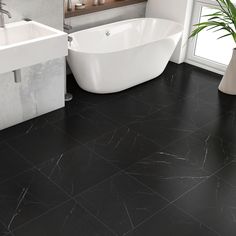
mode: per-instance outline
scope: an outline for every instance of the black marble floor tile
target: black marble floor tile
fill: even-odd
[[[100,104],[101,105],[96,106],[98,110],[102,112],[104,114],[109,117],[113,120],[118,122],[122,124],[126,124],[132,121],[137,120],[144,117],[148,115],[152,112],[154,111],[152,106],[136,100],[131,97],[131,96],[126,95],[122,95],[113,99],[108,102]]]
[[[190,98],[179,101],[173,105],[167,107],[162,110],[163,111],[173,115],[181,117],[182,119],[191,121],[196,127],[200,128],[213,121],[220,117],[220,116],[224,114],[221,110],[216,107],[211,106],[206,103],[200,99],[199,99],[197,95]]]
[[[6,229],[8,228],[3,225],[5,224],[0,222],[0,235],[3,236],[10,235],[11,231],[10,233],[8,229]]]
[[[96,154],[81,145],[65,153],[58,157],[52,159],[44,163],[39,167],[42,172],[50,179],[58,185],[62,187],[66,192],[72,196],[77,195],[81,192],[93,186],[114,174],[120,170],[110,164],[106,161],[102,159]]]
[[[220,93],[217,89],[222,76],[184,63],[180,65],[170,62],[164,72],[155,79],[119,93],[103,95],[89,93],[79,88],[73,76],[68,76],[67,90],[74,95],[74,100],[66,103],[66,107],[7,129],[0,131],[0,235],[17,236],[63,236],[67,235],[98,236],[126,235],[131,236],[180,236],[235,236],[236,214],[236,102],[235,97]]]
[[[83,194],[77,198],[79,202],[100,219],[114,231],[115,231],[117,235],[123,235],[129,231],[133,229],[140,223],[153,214],[163,208],[168,204],[164,199],[156,195],[147,188],[142,185],[126,175],[122,174],[119,174],[96,186]]]
[[[130,128],[126,127],[122,127],[113,131],[101,137],[87,144],[88,147],[92,150],[104,157],[104,158],[120,168],[126,168],[135,162],[148,156],[161,148],[158,145],[139,134],[135,132],[133,132]]]
[[[137,100],[145,103],[152,107],[152,110],[158,110],[168,106],[174,104],[178,101],[182,100],[183,96],[177,93],[163,83],[161,77],[159,77],[149,82],[133,88],[128,91],[128,94]]]
[[[236,112],[230,112],[221,116],[212,122],[208,124],[207,124],[195,134],[199,136],[199,137],[214,136],[220,137],[219,138],[223,141],[221,142],[230,143],[234,146],[235,144],[236,146]]]
[[[236,160],[235,160],[228,165],[218,172],[217,171],[216,175],[222,178],[225,182],[229,184],[233,187],[235,188],[236,186],[236,162],[235,162]]]
[[[222,77],[222,76],[203,69],[184,63],[180,65],[170,62],[167,67],[163,74],[161,76],[162,81],[163,79],[164,84],[168,86],[174,90],[180,95],[186,97],[188,97],[200,92],[201,91],[207,88],[210,88],[214,90],[217,89],[218,86]]]
[[[164,149],[164,152],[169,153],[170,156],[183,158],[185,160],[189,163],[197,168],[201,169],[211,174],[215,172],[230,162],[234,159],[234,154],[230,145],[226,142],[222,141],[222,139],[216,136],[207,135],[199,137],[197,134],[197,132],[173,143]]]
[[[203,100],[211,105],[215,106],[225,112],[230,111],[236,111],[236,97],[234,96],[225,94],[219,91],[218,90],[218,89],[207,88],[199,93],[199,98]]]
[[[219,236],[219,234],[202,224],[180,210],[173,206],[171,206],[157,214],[150,219],[146,222],[138,227],[134,230],[127,234],[124,235],[128,236],[142,236],[146,235],[151,236],[189,236]]]
[[[84,111],[77,115],[72,116],[62,120],[54,123],[55,127],[56,126],[76,139],[82,143],[85,143],[90,141],[106,133],[111,131],[117,127],[117,123],[115,123],[105,116],[94,109],[88,109]]]
[[[89,104],[82,102],[79,100],[73,99],[72,101],[68,102],[66,102],[66,106],[62,108],[44,115],[44,117],[49,123],[53,123],[57,121],[65,119],[76,114],[78,114],[86,109],[90,108],[91,107]]]
[[[162,195],[170,201],[174,201],[186,192],[209,177],[209,173],[207,172],[194,162],[195,160],[191,160],[191,153],[190,157],[169,152],[157,152],[150,157],[144,160],[139,161],[125,171],[127,174],[133,176],[141,182],[148,186],[154,191]]]
[[[19,124],[0,131],[0,142],[6,140],[20,136],[26,134],[28,134],[34,131],[47,125],[48,123],[48,121],[42,116],[35,118],[25,122]]]
[[[19,152],[28,160],[32,163],[38,164],[55,157],[60,156],[67,150],[79,144],[71,138],[71,137],[49,125],[47,126],[19,137],[14,139],[9,140],[8,143]]]
[[[168,113],[161,110],[145,118],[135,122],[129,124],[129,127],[135,131],[142,134],[147,137],[153,140],[158,144],[163,147],[167,146],[167,145],[176,140],[184,137],[192,133],[198,129],[198,126],[192,120],[187,117],[182,117],[181,115]]]
[[[81,89],[78,85],[73,76],[74,75],[69,75],[67,79],[68,83],[68,92],[72,93],[73,95],[73,102],[80,102],[86,104],[90,106],[94,106],[100,104],[101,104],[115,98],[117,98],[122,95],[126,93],[126,91],[118,92],[120,93],[108,94],[97,94],[91,93]]]
[[[11,231],[17,227],[39,216],[47,211],[52,208],[66,200],[67,200],[67,196],[59,189],[38,172],[34,170],[24,173],[10,180],[0,184],[0,222],[3,222],[7,229]]]
[[[227,236],[234,236],[236,231],[236,223],[235,219],[236,215],[236,189],[230,185],[226,184],[222,179],[214,176],[209,179],[187,194],[176,202],[175,204],[198,219],[206,225],[207,225],[215,231],[218,232],[218,235]]]
[[[0,183],[6,180],[19,174],[24,171],[28,170],[33,166],[30,166],[27,162],[22,159],[23,158],[13,150],[7,145],[3,143],[1,144],[0,145],[0,163],[1,161],[0,168]]]
[[[20,228],[14,231],[14,236],[79,236],[116,236],[111,231],[93,217],[86,212],[86,211],[73,201],[69,201],[63,205],[51,211],[28,224],[27,224]]]

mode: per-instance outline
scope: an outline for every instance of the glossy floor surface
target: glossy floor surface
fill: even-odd
[[[75,98],[65,108],[0,132],[0,235],[29,236],[143,236],[236,236],[236,97],[224,95],[217,90],[221,76],[185,64],[181,65],[170,63],[163,74],[159,78],[120,93],[111,95],[94,95],[80,90],[74,81],[72,75],[69,79],[69,89]]]

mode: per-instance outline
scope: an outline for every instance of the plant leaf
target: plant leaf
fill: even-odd
[[[204,30],[210,30],[217,29],[213,32],[221,31],[225,31],[228,33],[218,38],[219,39],[230,35],[232,36],[235,42],[236,42],[236,8],[232,2],[231,0],[216,0],[219,5],[219,10],[214,13],[206,15],[203,17],[208,17],[207,21],[198,23],[198,24],[193,25],[196,27],[192,32],[189,38],[194,37]]]
[[[217,38],[217,39],[221,39],[228,36],[233,36],[231,35],[233,34],[229,33],[227,34],[226,34]]]

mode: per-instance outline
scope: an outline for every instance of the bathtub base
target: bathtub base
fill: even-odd
[[[139,80],[140,82],[136,79],[136,82],[124,84],[123,86],[117,86],[115,87],[111,85],[106,84],[101,84],[100,86],[96,86],[96,88],[93,84],[88,85],[90,84],[85,85],[84,83],[81,83],[81,78],[74,76],[76,80],[76,81],[80,88],[88,92],[96,94],[107,94],[118,93],[136,86],[145,83],[154,79],[158,79],[157,77],[161,75],[162,73],[162,72],[151,78],[142,78],[142,80]],[[127,79],[129,78],[127,77],[126,77]]]
[[[90,92],[88,93],[101,94],[110,94],[117,93],[127,90],[131,88],[145,83],[152,80],[157,79],[156,77],[160,76],[159,75],[155,77],[154,78],[146,79],[142,82],[133,84],[132,86],[126,86],[123,88],[118,88],[120,89],[115,88],[107,90],[106,90],[102,88],[98,89],[99,88],[93,88],[92,86],[86,87],[82,87],[84,86],[80,84],[76,78],[76,80],[79,87],[85,91]]]

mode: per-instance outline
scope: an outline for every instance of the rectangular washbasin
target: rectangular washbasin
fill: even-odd
[[[21,21],[19,22],[7,24],[5,28],[0,28],[0,74],[12,71],[37,64],[46,61],[62,57],[67,56],[68,53],[67,40],[68,37],[66,33],[40,23],[33,21]]]

